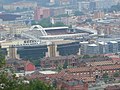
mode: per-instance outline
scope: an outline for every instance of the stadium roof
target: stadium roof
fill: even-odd
[[[70,27],[47,27],[49,28],[44,28],[44,30],[52,30],[63,29],[68,29]]]

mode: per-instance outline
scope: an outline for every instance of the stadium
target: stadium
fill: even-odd
[[[14,56],[10,58],[15,58],[17,57],[25,59],[28,59],[37,60],[44,57],[64,56],[71,55],[76,55],[81,53],[79,53],[80,47],[80,40],[84,40],[83,39],[92,37],[98,34],[97,33],[95,30],[93,30],[85,28],[76,27],[71,29],[68,27],[58,27],[42,28],[42,26],[38,25],[34,25],[27,31],[22,33],[20,38],[22,38],[22,40],[20,43],[18,39],[16,42],[18,43],[15,43],[9,44],[7,51],[10,52],[6,55],[9,56]],[[7,55],[9,54],[16,54],[14,55]],[[5,48],[5,45],[3,45],[3,48]]]

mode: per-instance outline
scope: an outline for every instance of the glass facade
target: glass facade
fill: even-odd
[[[72,55],[77,55],[77,54],[79,51],[80,46],[79,42],[74,42],[72,43],[59,45],[57,47],[57,51],[59,51],[59,55],[63,56]]]
[[[34,60],[39,60],[41,58],[45,57],[46,53],[47,51],[48,53],[47,45],[43,46],[31,46],[23,47],[19,47],[17,51],[17,54],[19,54],[20,58]]]

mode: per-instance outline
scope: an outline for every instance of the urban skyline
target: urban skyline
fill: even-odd
[[[0,0],[0,62],[0,76],[3,73],[1,72],[10,73],[2,76],[9,76],[4,78],[10,77],[10,80],[7,81],[12,85],[7,87],[10,89],[6,89],[7,83],[0,81],[0,89],[13,90],[17,90],[22,87],[15,87],[14,85],[20,84],[19,86],[23,85],[22,90],[28,90],[24,88],[27,88],[36,90],[120,90],[120,0],[20,0]],[[14,77],[19,83],[13,84],[9,81],[14,81]],[[1,60],[5,60],[5,65]],[[45,88],[47,89],[41,89],[41,87]],[[0,80],[4,79],[0,77]],[[40,86],[45,84],[45,86]]]

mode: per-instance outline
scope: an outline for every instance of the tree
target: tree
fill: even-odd
[[[1,67],[0,74],[0,90],[53,90],[53,88],[49,85],[39,80],[35,80],[27,81],[30,83],[25,83],[23,77],[21,78],[16,77],[16,75],[14,73],[10,72],[8,72],[5,68],[1,68],[5,65],[5,57],[2,53],[1,51],[0,53],[0,69]]]
[[[85,14],[84,13],[79,11],[75,11],[74,15],[76,16],[80,16]]]
[[[52,89],[54,88],[49,85],[39,80],[35,80],[37,79],[33,80],[26,82],[25,81],[23,78],[16,78],[16,76],[14,74],[3,71],[1,72],[0,73],[0,90],[54,90]]]
[[[81,58],[86,59],[91,57],[89,55],[85,55]]]
[[[57,70],[59,72],[63,69],[61,65],[58,65]]]
[[[58,18],[65,17],[69,17],[69,15],[67,14],[61,14],[57,16],[54,16]]]
[[[35,25],[40,25],[45,28],[46,27],[51,27],[52,25],[51,21],[50,23],[50,18],[44,18],[39,21],[32,21],[32,23],[30,24]]]
[[[27,90],[54,90],[52,89],[54,88],[49,85],[39,80],[34,80],[30,81],[30,82]]]
[[[107,83],[107,82],[109,79],[108,73],[104,73],[102,77],[103,78],[105,83]]]
[[[0,90],[19,90],[18,87],[20,85],[21,85],[20,81],[17,79],[16,79],[14,74],[9,73],[5,71],[0,71],[0,83],[1,87],[0,85]]]
[[[102,77],[103,78],[109,78],[108,73],[104,73]]]
[[[38,25],[40,25],[45,28],[46,27],[51,27],[52,25],[51,21],[50,23],[50,18],[45,18],[41,19],[38,23]]]
[[[63,65],[63,69],[66,69],[68,66],[68,61],[66,59]]]
[[[118,72],[116,72],[112,75],[115,77],[119,77],[120,75],[120,73]]]
[[[57,80],[55,78],[52,83],[52,86],[55,88],[57,88]]]
[[[5,57],[2,52],[0,48],[0,68],[2,68],[5,64]]]
[[[65,26],[65,24],[61,22],[55,22],[57,23],[53,24],[53,27]]]

